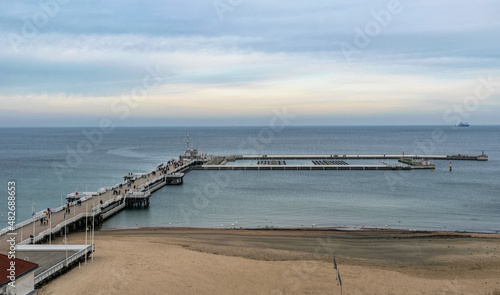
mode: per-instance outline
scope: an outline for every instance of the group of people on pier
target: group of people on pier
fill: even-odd
[[[48,224],[52,213],[52,209],[48,208],[43,212],[44,214],[44,218],[43,216],[40,220],[40,225],[46,225]]]
[[[184,165],[185,163],[181,160],[173,161],[175,160],[171,160],[167,162],[167,167],[166,165],[167,170],[166,170],[168,173],[168,168],[169,166],[173,166],[174,170],[175,169],[179,167]]]

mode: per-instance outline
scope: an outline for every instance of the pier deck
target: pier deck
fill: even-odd
[[[396,170],[433,169],[434,165],[407,166],[393,165],[350,165],[343,161],[349,159],[368,159],[372,160],[379,159],[414,159],[418,158],[434,160],[467,160],[488,161],[488,155],[475,156],[459,154],[455,155],[387,154],[370,155],[366,154],[270,154],[266,155],[232,155],[197,158],[192,161],[187,161],[184,166],[175,168],[170,166],[168,175],[162,174],[163,165],[148,173],[141,174],[127,173],[124,181],[112,187],[99,190],[99,195],[90,197],[80,202],[75,201],[70,203],[70,214],[65,214],[64,206],[54,209],[50,219],[51,225],[44,225],[39,222],[41,215],[37,214],[33,223],[31,219],[19,223],[15,230],[8,233],[5,229],[0,230],[0,252],[6,252],[8,246],[7,239],[15,235],[17,244],[30,244],[30,235],[34,236],[34,243],[46,242],[48,237],[62,235],[63,229],[71,231],[82,226],[82,220],[87,222],[93,218],[99,224],[104,220],[126,207],[126,196],[125,191],[142,193],[146,192],[151,193],[168,184],[182,184],[183,174],[191,169],[202,170]],[[238,160],[259,160],[259,165],[224,165],[228,162],[233,162]],[[314,160],[312,165],[288,165],[285,160]],[[130,194],[131,199],[144,199],[142,204],[149,204],[148,197],[137,198],[138,195]],[[121,191],[117,196],[116,191]]]
[[[62,244],[60,245],[18,245],[16,251],[18,256],[24,259],[38,264],[39,268],[35,272],[35,285],[38,285],[65,272],[79,262],[83,262],[86,256],[92,254],[92,245],[66,245]]]
[[[198,170],[387,170],[433,169],[434,165],[426,161],[414,166],[412,159],[443,160],[464,160],[487,161],[489,156],[483,155],[476,156],[464,155],[435,155],[397,154],[369,155],[341,154],[320,154],[316,155],[298,154],[276,154],[272,155],[234,155],[203,157],[196,157],[192,160],[188,160],[180,167],[168,166],[168,173],[163,172],[164,166],[160,165],[154,170],[148,173],[140,174],[129,173],[124,176],[124,182],[119,183],[112,187],[99,189],[97,193],[84,193],[80,196],[74,195],[69,204],[70,213],[65,213],[66,206],[61,206],[52,210],[50,224],[43,224],[39,221],[46,215],[39,211],[35,217],[17,224],[14,230],[6,229],[0,229],[0,253],[7,253],[9,246],[8,240],[14,236],[18,246],[22,245],[46,243],[55,238],[92,224],[99,225],[106,219],[127,207],[141,206],[148,207],[151,193],[167,185],[183,184],[184,174],[193,169]],[[94,250],[93,245],[84,245],[82,249],[68,252],[69,258],[52,266],[54,260],[62,259],[61,253],[30,252],[26,248],[24,254],[37,259],[41,267],[37,272],[38,283],[42,283],[65,271],[68,267],[68,263],[77,263],[81,258],[92,254]],[[384,165],[360,164],[354,165],[344,162],[349,159],[364,159],[371,160],[396,159],[409,165],[390,165],[380,162]],[[238,160],[257,160],[257,164],[235,164],[227,165],[228,162],[234,162]],[[311,164],[289,164],[284,160],[311,160]]]
[[[27,244],[31,243],[30,236],[33,236],[35,243],[39,243],[48,242],[52,237],[63,236],[65,231],[70,232],[85,226],[85,221],[90,221],[94,216],[96,224],[100,224],[105,219],[125,208],[123,202],[125,194],[125,188],[131,191],[144,191],[144,186],[148,183],[153,183],[160,177],[166,176],[161,171],[161,167],[150,172],[134,178],[130,186],[125,182],[120,183],[110,188],[105,188],[104,192],[97,196],[81,201],[81,205],[76,201],[70,203],[70,214],[65,214],[64,206],[53,208],[49,224],[41,224],[40,220],[43,215],[38,212],[33,223],[33,218],[21,222],[17,222],[17,226],[14,231],[6,232],[4,228],[0,233],[0,253],[4,253],[8,252],[8,239],[14,236],[18,245]],[[188,162],[183,166],[176,169],[170,165],[168,175],[175,174],[175,178],[184,176],[177,173],[188,168],[191,163]],[[159,189],[168,183],[157,183],[155,188]],[[121,195],[115,195],[112,190],[121,190]]]
[[[227,156],[228,161],[241,160],[328,160],[335,159],[333,160],[344,159],[389,159],[412,158],[423,158],[433,160],[465,160],[488,161],[488,155],[465,155],[461,154],[451,155],[436,155],[414,154],[278,154],[256,155],[242,154],[244,155],[231,155]]]
[[[413,168],[409,166],[405,166],[373,165],[269,165],[207,165],[197,166],[192,169],[197,170],[410,170]]]

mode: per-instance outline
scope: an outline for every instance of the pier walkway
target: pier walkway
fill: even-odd
[[[381,165],[350,165],[343,160],[354,159],[416,159],[441,160],[463,160],[488,161],[488,156],[484,154],[477,156],[459,154],[455,155],[386,154],[371,155],[363,154],[285,154],[251,155],[203,156],[196,156],[189,159],[179,158],[184,162],[181,167],[168,166],[168,173],[164,173],[166,166],[161,165],[149,173],[139,174],[130,173],[124,176],[124,182],[119,183],[112,187],[100,189],[97,195],[84,197],[69,203],[70,213],[65,214],[65,206],[53,208],[49,224],[44,224],[39,221],[46,217],[43,211],[37,212],[34,217],[17,224],[14,230],[7,228],[0,230],[0,252],[7,252],[8,248],[7,240],[15,235],[16,244],[24,245],[28,244],[49,242],[54,237],[89,225],[93,221],[98,225],[111,216],[128,206],[148,206],[151,193],[168,184],[182,184],[184,173],[192,169],[201,170],[395,170],[434,169],[434,164],[424,165]],[[311,164],[290,165],[284,160],[312,160]],[[225,165],[238,160],[257,160],[259,164],[239,164]]]
[[[6,228],[0,230],[0,253],[7,253],[9,248],[8,240],[14,236],[17,245],[23,245],[49,242],[57,236],[62,236],[66,233],[89,226],[91,226],[94,217],[95,225],[99,225],[107,218],[118,212],[126,207],[126,195],[125,190],[129,190],[130,193],[136,195],[141,192],[149,192],[159,189],[168,183],[171,184],[183,183],[177,179],[184,177],[184,174],[179,172],[191,169],[192,161],[186,161],[183,166],[177,167],[169,166],[169,170],[167,174],[163,174],[162,166],[150,172],[115,185],[115,186],[99,190],[103,193],[96,196],[78,201],[74,201],[69,203],[70,212],[66,215],[65,210],[66,204],[57,208],[51,208],[52,212],[48,224],[42,224],[41,220],[47,217],[43,210],[36,213],[33,218],[17,223],[14,230]],[[121,194],[117,195],[113,191],[121,191]]]
[[[66,258],[58,262],[54,262],[61,254],[54,250],[47,257],[43,250],[55,245],[44,245],[37,253],[36,245],[29,247],[30,244],[51,244],[51,240],[58,236],[61,237],[75,230],[84,230],[91,226],[99,226],[106,219],[127,207],[148,207],[150,194],[166,185],[177,185],[182,184],[184,175],[191,170],[346,170],[397,170],[434,169],[435,165],[427,160],[464,160],[487,161],[489,156],[483,155],[476,156],[464,155],[398,155],[394,154],[372,155],[336,154],[306,155],[248,155],[198,156],[197,149],[188,149],[184,155],[179,157],[179,168],[176,163],[168,166],[161,165],[149,173],[139,174],[129,173],[124,176],[124,181],[111,187],[99,189],[97,193],[70,194],[69,202],[57,208],[50,208],[51,212],[48,223],[41,222],[48,217],[44,210],[35,213],[30,219],[17,223],[14,228],[9,228],[0,229],[0,253],[8,253],[10,245],[9,241],[13,236],[19,251],[29,255],[40,262],[41,267],[36,274],[35,283],[40,284],[52,279],[94,252],[95,246],[91,241],[88,245],[72,245],[76,248],[68,252],[69,245],[64,245]],[[366,159],[370,160],[397,159],[406,165],[389,165],[379,160],[380,164],[360,164],[352,165],[344,161],[351,159]],[[289,164],[286,160],[310,160],[310,163],[300,164]],[[256,163],[235,163],[227,164],[239,160],[256,160]],[[417,159],[426,159],[422,161]]]
[[[399,165],[395,166],[385,165],[266,165],[253,165],[205,165],[197,166],[192,169],[197,170],[410,170],[414,168],[407,166],[403,166]],[[430,166],[429,169],[433,169]]]
[[[422,158],[432,160],[465,160],[488,161],[488,155],[466,155],[462,154],[450,155],[436,155],[414,154],[308,154],[269,154],[267,155],[230,155],[226,158],[234,161],[235,160],[318,160],[322,159],[326,160],[335,159],[390,159],[411,158],[415,159]]]
[[[92,253],[92,245],[67,245],[62,244],[60,245],[18,245],[16,251],[18,256],[35,263],[39,265],[39,269],[36,269],[34,281],[36,286],[42,284],[47,281],[60,275],[80,262],[84,262],[87,256]]]

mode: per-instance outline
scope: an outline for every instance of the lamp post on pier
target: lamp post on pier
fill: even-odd
[[[35,212],[36,208],[35,210],[35,202],[33,202],[32,205],[32,209],[33,225],[33,237],[32,244],[34,244],[35,232],[35,222],[36,224],[35,219],[36,215]]]

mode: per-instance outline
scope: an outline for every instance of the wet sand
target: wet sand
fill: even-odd
[[[491,294],[500,289],[500,235],[441,232],[420,232],[384,229],[357,231],[346,231],[329,229],[293,230],[289,229],[271,230],[203,229],[180,228],[147,228],[143,229],[96,231],[96,250],[94,261],[75,269],[43,286],[39,294],[278,294],[340,294],[340,286],[332,263],[335,255],[340,272],[344,294]],[[85,233],[75,233],[68,237],[70,243],[84,243]]]

